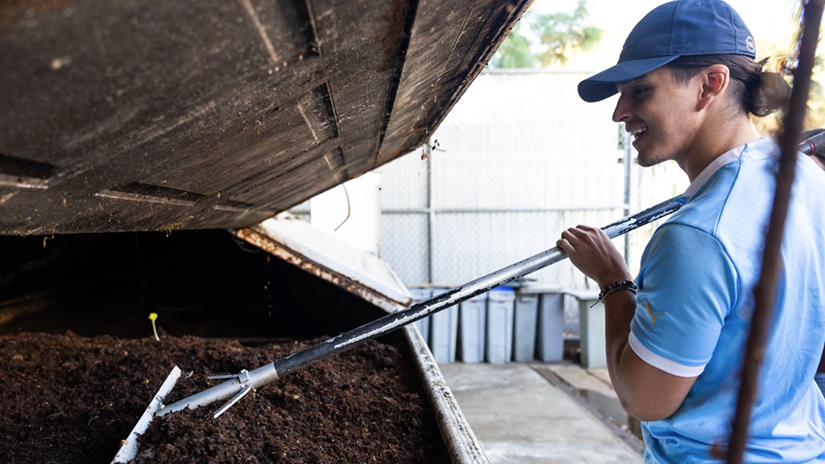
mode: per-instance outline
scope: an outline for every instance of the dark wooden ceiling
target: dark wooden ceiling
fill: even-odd
[[[223,228],[245,226],[260,221],[347,180],[354,178],[422,145],[480,71],[530,0],[160,0],[0,0],[0,235]]]

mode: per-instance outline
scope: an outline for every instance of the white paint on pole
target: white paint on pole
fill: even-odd
[[[111,463],[125,463],[130,461],[135,457],[137,450],[137,440],[139,435],[143,435],[151,422],[156,411],[162,407],[164,399],[172,389],[180,376],[181,372],[179,368],[175,366],[154,397],[133,429],[128,436],[123,442],[118,452]]]

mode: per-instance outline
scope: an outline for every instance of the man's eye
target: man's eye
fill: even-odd
[[[649,89],[646,87],[636,87],[632,88],[632,95],[635,97],[639,97],[643,95]]]

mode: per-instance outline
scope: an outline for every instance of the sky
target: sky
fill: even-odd
[[[589,54],[576,56],[566,67],[586,71],[597,71],[614,64],[618,58],[623,42],[635,24],[648,12],[667,0],[587,0],[587,6],[590,16],[590,24],[600,27],[604,30],[604,36],[597,49]],[[767,35],[786,36],[793,27],[792,17],[800,0],[726,0],[740,15],[758,40]],[[579,0],[535,0],[532,9],[539,13],[572,12]],[[765,57],[759,52],[759,42],[757,42],[757,58]]]

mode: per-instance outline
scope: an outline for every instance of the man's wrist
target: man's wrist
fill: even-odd
[[[602,287],[598,297],[599,302],[603,302],[606,297],[611,294],[619,292],[628,291],[636,295],[638,288],[632,280],[628,279],[622,279]]]
[[[596,283],[598,284],[598,288],[601,290],[617,282],[628,280],[628,281],[632,281],[632,277],[627,273],[617,273],[609,277],[600,279]]]

